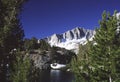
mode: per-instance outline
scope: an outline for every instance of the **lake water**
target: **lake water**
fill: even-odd
[[[73,82],[71,81],[75,78],[74,77],[73,73],[68,71],[54,70],[43,70],[41,73],[40,77],[40,81],[38,82]]]

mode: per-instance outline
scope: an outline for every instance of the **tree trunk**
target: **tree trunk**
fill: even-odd
[[[109,82],[112,82],[112,79],[110,74],[109,78]]]

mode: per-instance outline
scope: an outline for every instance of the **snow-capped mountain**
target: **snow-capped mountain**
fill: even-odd
[[[44,39],[52,46],[55,46],[63,48],[70,50],[73,50],[77,53],[78,52],[79,44],[83,44],[83,45],[87,43],[87,40],[92,40],[93,36],[94,38],[95,31],[93,30],[86,29],[77,27],[71,30],[68,30],[67,32],[60,34],[54,34],[51,36]]]
[[[77,54],[79,47],[79,45],[82,44],[83,45],[87,43],[87,40],[92,40],[95,34],[95,30],[86,29],[79,27],[77,27],[71,30],[66,31],[65,33],[59,34],[54,34],[51,36],[44,39],[46,41],[52,46],[56,46],[70,50],[72,50],[76,52]],[[118,22],[118,26],[116,31],[118,32],[116,33],[120,32],[120,22]],[[120,19],[120,12],[116,14],[117,19]]]

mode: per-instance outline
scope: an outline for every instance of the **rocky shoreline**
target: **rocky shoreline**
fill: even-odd
[[[73,56],[74,55],[67,52],[69,51],[58,50],[60,51],[56,51],[53,53],[50,49],[49,51],[43,50],[34,50],[30,51],[29,53],[27,53],[32,61],[33,61],[35,67],[39,68],[40,69],[49,69],[50,68],[50,64],[55,62],[58,63],[62,63],[66,64],[70,62]]]

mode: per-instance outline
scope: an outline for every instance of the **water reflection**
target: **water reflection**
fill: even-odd
[[[60,72],[61,74],[60,70],[51,70],[50,74],[51,82],[57,82],[58,81],[59,82],[60,77],[61,79],[61,75]]]
[[[53,70],[45,70],[41,72],[40,81],[38,82],[72,82],[73,78],[73,73],[67,71]]]

